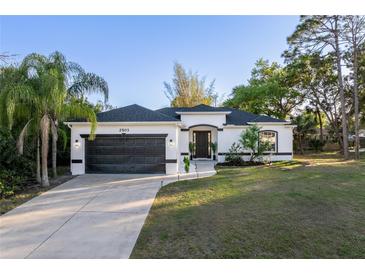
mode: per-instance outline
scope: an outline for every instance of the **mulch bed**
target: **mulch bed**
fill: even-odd
[[[69,174],[65,174],[54,179],[50,179],[50,187],[41,187],[39,184],[32,180],[28,180],[25,184],[23,189],[12,196],[0,199],[0,215],[4,214],[14,208],[41,194],[49,190],[70,180],[76,176]]]

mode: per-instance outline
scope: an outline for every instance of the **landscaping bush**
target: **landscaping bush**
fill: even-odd
[[[190,156],[190,160],[194,159],[193,158],[193,154],[195,149],[195,144],[193,142],[189,142],[189,148]]]
[[[242,148],[241,148],[240,144],[234,142],[229,149],[228,153],[225,157],[225,160],[228,165],[238,166],[243,165],[244,162],[240,154]]]
[[[15,194],[18,191],[22,189],[22,183],[24,179],[20,176],[16,176],[16,172],[9,170],[0,170],[0,198],[11,196]]]
[[[1,197],[14,195],[13,194],[17,191],[23,188],[23,183],[27,178],[31,178],[33,174],[33,165],[30,159],[25,156],[19,155],[16,150],[16,142],[9,131],[0,128],[0,195]]]
[[[323,148],[325,144],[325,142],[318,139],[312,139],[310,140],[309,141],[309,145],[311,149],[315,150],[315,152],[323,151]]]
[[[217,142],[212,143],[210,144],[213,155],[213,160],[216,160],[216,153],[218,145]]]
[[[184,168],[186,173],[189,173],[190,167],[190,161],[188,157],[184,157],[183,162],[184,160]]]
[[[259,136],[261,128],[255,125],[250,125],[246,130],[241,133],[239,141],[244,149],[250,151],[251,153],[250,160],[248,161],[252,162],[256,160],[262,160],[262,157],[264,152],[269,150],[271,145],[267,142],[265,142],[261,141]]]

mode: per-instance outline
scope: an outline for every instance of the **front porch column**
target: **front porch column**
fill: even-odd
[[[180,158],[179,156],[180,162],[180,166],[183,166],[183,160],[185,156],[188,157],[189,157],[189,130],[182,130],[180,131],[179,142],[179,150]]]
[[[217,158],[218,162],[224,162],[225,160],[225,156],[223,155],[219,155],[219,153],[227,152],[222,150],[224,150],[223,145],[224,132],[223,129],[219,129],[217,132],[217,147],[218,145],[217,154],[218,155]]]

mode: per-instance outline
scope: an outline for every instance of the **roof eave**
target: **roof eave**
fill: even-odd
[[[157,125],[163,124],[176,125],[180,125],[181,123],[181,121],[127,121],[113,121],[109,122],[97,122],[98,125],[152,125],[150,124]],[[64,122],[65,125],[91,125],[91,123],[89,122]]]
[[[291,122],[289,121],[280,121],[274,122],[274,121],[272,122],[247,122],[247,124],[251,125],[255,124],[268,125],[291,125]]]

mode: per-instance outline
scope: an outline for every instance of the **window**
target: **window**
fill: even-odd
[[[276,152],[277,142],[277,132],[273,131],[261,131],[259,136],[260,140],[260,142],[267,142],[269,143],[271,148],[270,149],[269,151],[272,152]]]

